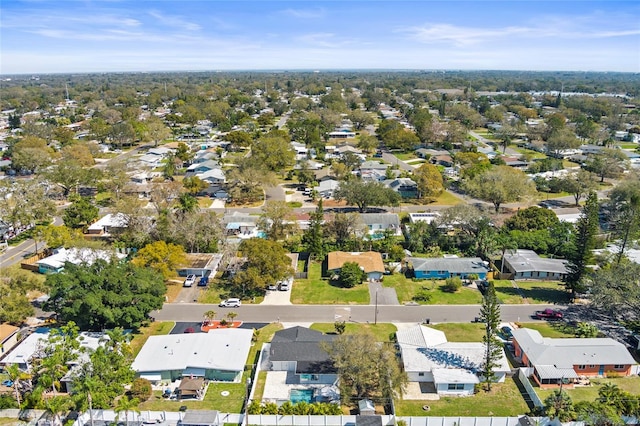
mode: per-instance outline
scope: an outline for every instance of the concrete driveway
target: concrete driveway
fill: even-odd
[[[292,305],[290,300],[291,290],[284,291],[276,290],[267,290],[265,297],[261,305]]]
[[[397,294],[394,288],[383,287],[380,282],[369,282],[370,302],[371,305],[399,305]]]

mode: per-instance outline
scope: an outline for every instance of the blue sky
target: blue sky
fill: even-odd
[[[37,73],[178,70],[315,69],[466,69],[555,70],[640,72],[640,1],[630,1],[332,1],[162,1],[74,0],[62,1],[34,0],[21,1],[3,0],[0,4],[0,74]]]

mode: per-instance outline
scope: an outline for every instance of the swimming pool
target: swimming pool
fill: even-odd
[[[303,401],[309,403],[313,402],[314,389],[292,389],[290,392],[290,401],[295,404],[295,403]]]

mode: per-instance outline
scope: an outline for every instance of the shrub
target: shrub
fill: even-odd
[[[346,325],[345,321],[338,321],[334,322],[334,327],[336,331],[337,334],[341,335],[345,332],[346,326]]]
[[[0,395],[0,409],[14,408],[18,408],[18,405],[15,399],[11,395],[7,394],[2,394],[4,395]]]
[[[429,291],[424,288],[423,288],[417,292],[416,293],[413,297],[412,300],[419,302],[428,302],[432,299],[432,295]]]
[[[136,378],[133,382],[130,390],[131,398],[137,398],[141,401],[146,401],[151,396],[152,392],[152,387],[150,381],[146,379],[142,378]]]
[[[460,278],[458,277],[453,277],[451,278],[447,278],[443,287],[443,291],[451,293],[454,293],[458,291],[462,286],[462,282]]]
[[[352,288],[357,285],[361,284],[365,277],[365,273],[356,262],[345,262],[342,266],[339,276],[342,286],[348,288]]]

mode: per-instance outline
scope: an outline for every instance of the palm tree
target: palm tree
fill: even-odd
[[[19,389],[20,381],[25,380],[30,376],[21,370],[20,369],[17,364],[11,364],[5,367],[6,372],[9,376],[9,380],[13,382],[14,394],[19,407],[21,404],[21,395]]]
[[[217,312],[213,310],[209,310],[204,313],[204,316],[206,325],[209,325],[211,321],[213,321],[215,318],[217,314]]]
[[[124,396],[118,400],[117,404],[114,409],[116,416],[116,420],[119,420],[119,414],[124,411],[125,413],[125,422],[128,426],[129,419],[128,414],[131,410],[132,411],[140,415],[140,411],[138,407],[139,402],[138,398],[131,398]]]
[[[226,315],[230,322],[233,323],[234,318],[237,317],[238,314],[234,312],[230,312]],[[231,323],[230,325],[232,325]]]
[[[61,413],[66,411],[69,408],[70,400],[66,398],[58,396],[45,400],[46,411],[50,413],[53,417],[53,424],[55,425],[62,424],[60,417]]]

